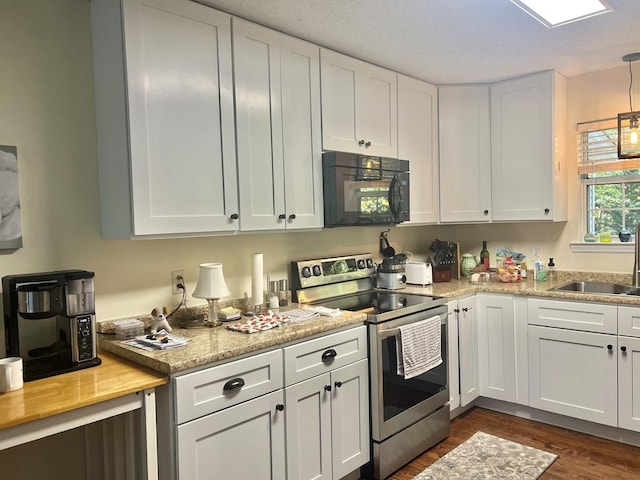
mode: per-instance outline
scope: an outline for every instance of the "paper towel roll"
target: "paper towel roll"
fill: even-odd
[[[263,302],[263,253],[254,253],[252,259],[252,305],[261,305]]]

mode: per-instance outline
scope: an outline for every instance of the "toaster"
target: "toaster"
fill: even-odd
[[[422,285],[422,286],[431,285],[433,282],[432,268],[431,264],[423,262],[407,262],[405,265],[405,270],[406,282],[407,284]]]

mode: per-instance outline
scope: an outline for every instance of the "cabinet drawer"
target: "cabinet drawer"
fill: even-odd
[[[181,376],[175,379],[176,401],[176,422],[180,424],[185,422],[279,389],[283,387],[282,351],[279,349]],[[236,384],[244,384],[231,390],[229,381],[237,380]]]
[[[617,334],[617,307],[613,305],[605,305],[594,303],[587,303],[537,299],[528,299],[528,324],[600,333]]]
[[[640,337],[640,308],[635,307],[624,307],[620,306],[618,309],[618,334],[633,337]]]
[[[289,347],[284,348],[284,357],[285,385],[290,385],[359,360],[367,358],[366,327],[362,326],[356,328],[300,343]]]

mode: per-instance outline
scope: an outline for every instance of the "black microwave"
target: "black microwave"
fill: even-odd
[[[326,227],[398,224],[409,219],[409,162],[405,160],[340,152],[325,152],[322,157],[323,164],[324,222]]]

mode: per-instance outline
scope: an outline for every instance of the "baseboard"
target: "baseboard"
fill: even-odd
[[[610,440],[635,446],[640,446],[640,433],[618,428],[612,427],[549,412],[530,407],[487,398],[483,397],[479,397],[474,401],[474,405],[484,408],[551,425],[556,426]]]

